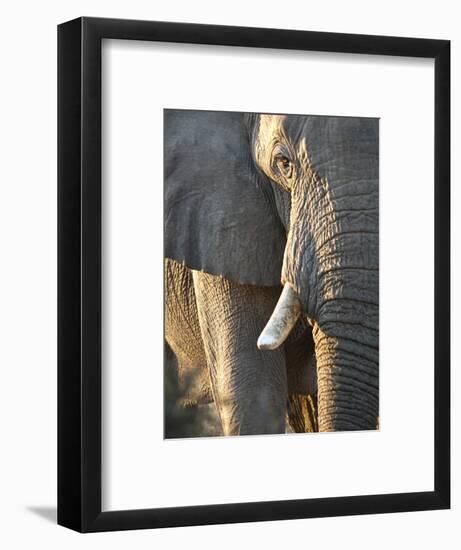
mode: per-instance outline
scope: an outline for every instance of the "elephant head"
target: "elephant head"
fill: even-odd
[[[271,350],[281,346],[300,316],[305,316],[313,328],[317,366],[319,431],[376,429],[378,414],[378,273],[379,251],[378,216],[378,120],[369,118],[302,116],[185,111],[165,111],[166,149],[165,180],[165,255],[191,267],[246,284],[261,285],[283,284],[281,296],[272,316],[258,340],[259,349]]]
[[[261,115],[257,123],[252,125],[251,142],[255,161],[267,178],[291,195],[290,222],[281,275],[284,290],[272,317],[259,339],[258,344],[261,349],[274,349],[282,343],[302,313],[306,314],[312,326],[317,360],[320,430],[331,430],[375,428],[378,414],[378,272],[379,255],[378,216],[378,125],[375,119],[328,117],[300,117]]]

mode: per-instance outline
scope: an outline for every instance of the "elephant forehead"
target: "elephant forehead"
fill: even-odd
[[[320,178],[328,180],[331,189],[359,181],[372,183],[377,186],[379,165],[379,118],[305,115],[307,116],[287,115],[283,120],[283,128],[279,131],[282,138],[292,145],[301,164],[318,174]]]
[[[267,175],[270,176],[270,169],[272,152],[276,144],[284,139],[283,125],[285,116],[279,115],[275,115],[261,114],[259,118],[259,124],[256,133],[256,138],[254,143],[255,149],[255,159],[258,164]]]
[[[274,115],[262,114],[260,117],[259,129],[258,134],[258,138],[261,143],[273,139],[274,135],[277,135],[281,130],[283,126],[283,123],[286,117],[285,115]]]

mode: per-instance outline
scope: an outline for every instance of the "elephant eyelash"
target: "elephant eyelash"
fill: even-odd
[[[274,160],[275,160],[275,164],[278,170],[282,176],[288,179],[292,178],[293,170],[293,164],[291,160],[287,157],[283,155],[277,155]]]

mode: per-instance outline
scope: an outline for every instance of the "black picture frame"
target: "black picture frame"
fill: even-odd
[[[86,532],[244,522],[443,509],[450,508],[450,41],[439,40],[271,29],[92,18],[81,17],[58,26],[58,462],[58,523],[74,530]],[[434,490],[427,492],[340,497],[135,510],[101,511],[101,42],[103,38],[246,47],[432,58],[435,62],[435,123],[434,144],[435,264],[434,443]]]

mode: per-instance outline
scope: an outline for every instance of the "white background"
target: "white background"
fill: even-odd
[[[118,509],[369,494],[433,490],[433,332],[427,329],[422,345],[408,345],[421,339],[421,325],[411,321],[396,330],[395,307],[399,304],[403,314],[413,319],[433,319],[433,234],[433,60],[391,59],[385,57],[272,51],[201,46],[172,45],[106,40],[103,49],[103,252],[103,328],[103,438],[103,509]],[[380,431],[348,433],[163,441],[163,283],[163,107],[248,111],[283,112],[380,117]],[[281,89],[264,80],[270,74],[292,75],[297,83]],[[425,268],[414,276],[422,257]],[[418,208],[414,208],[414,196],[419,193]]]
[[[144,1],[70,1],[66,2],[18,3],[3,12],[2,45],[2,115],[1,232],[3,257],[1,275],[2,383],[1,390],[2,446],[0,474],[2,529],[0,539],[6,548],[22,548],[38,544],[50,548],[153,547],[226,548],[258,546],[276,548],[292,544],[319,545],[327,549],[341,544],[342,548],[434,547],[455,548],[459,545],[460,483],[456,465],[459,460],[459,404],[453,398],[453,509],[449,511],[278,522],[80,536],[53,524],[55,501],[56,441],[56,152],[56,24],[80,15],[87,15],[292,28],[330,31],[452,38],[452,97],[460,95],[459,20],[454,1],[414,2],[389,1],[379,6],[369,2],[279,2],[267,0],[259,5],[237,0],[231,3],[171,1],[162,5]],[[459,376],[456,371],[460,350],[456,335],[460,331],[459,315],[460,297],[458,288],[453,284],[453,395],[459,392]],[[455,182],[459,180],[459,161],[453,160],[452,211],[460,211],[460,195]],[[456,102],[453,106],[453,151],[459,150],[461,143],[459,136],[460,112]],[[459,279],[459,246],[453,246],[453,280]],[[406,320],[399,315],[399,304],[395,304],[397,324],[405,329]],[[453,235],[460,235],[460,222],[453,218]],[[425,333],[422,325],[421,340]]]

